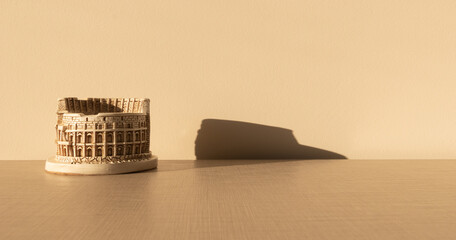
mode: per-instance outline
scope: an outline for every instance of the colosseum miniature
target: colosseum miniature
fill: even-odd
[[[80,100],[76,98],[64,98],[58,100],[56,132],[56,139],[57,149],[55,157],[48,159],[45,168],[47,172],[74,174],[112,174],[146,170],[157,167],[157,157],[152,155],[149,149],[150,145],[150,126],[149,99],[127,98],[89,98],[85,100]]]

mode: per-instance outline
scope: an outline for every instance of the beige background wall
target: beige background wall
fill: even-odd
[[[55,153],[53,146],[56,98],[66,96],[89,97],[151,97],[152,129],[152,150],[163,159],[194,159],[194,141],[202,120],[208,118],[244,121],[292,129],[299,143],[337,152],[351,158],[456,158],[456,1],[386,1],[252,1],[244,0],[212,1],[0,1],[0,113],[0,159],[43,159]]]

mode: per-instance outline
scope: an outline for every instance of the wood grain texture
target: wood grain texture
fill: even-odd
[[[456,161],[446,160],[293,160],[284,161],[274,160],[224,161],[199,160],[195,161],[160,161],[158,169],[140,173],[105,176],[63,176],[44,173],[44,161],[0,161],[0,239],[383,239],[456,239]]]

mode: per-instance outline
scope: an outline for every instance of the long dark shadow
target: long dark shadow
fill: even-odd
[[[242,160],[258,160],[262,159],[271,161],[290,160],[317,159],[347,159],[345,156],[334,152],[309,146],[299,144],[293,134],[292,130],[288,129],[252,123],[236,121],[216,119],[204,119],[201,124],[195,143],[195,154],[197,160],[234,160],[238,163]]]

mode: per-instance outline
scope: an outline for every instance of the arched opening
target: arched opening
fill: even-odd
[[[139,132],[135,132],[135,141],[140,141],[139,136]]]
[[[86,151],[86,156],[88,157],[92,157],[92,149],[90,148],[89,147]]]
[[[123,135],[120,131],[118,134],[117,132],[117,137],[116,141],[119,142],[123,142]]]
[[[97,137],[96,139],[97,143],[101,143],[103,138],[103,137],[101,133],[99,133],[98,132]]]
[[[98,147],[96,152],[96,156],[102,156],[102,148],[100,147]]]
[[[133,133],[129,132],[127,134],[127,141],[130,142],[132,141],[132,134]]]
[[[67,154],[67,148],[65,145],[63,148],[63,151],[61,155],[63,156],[67,156],[66,152]]]
[[[92,143],[92,135],[91,134],[87,134],[86,138],[86,142],[88,143]]]
[[[135,150],[135,154],[139,154],[140,152],[140,147],[138,146],[136,146]]]
[[[113,138],[112,133],[108,133],[107,138],[107,142],[111,143],[113,140]]]
[[[82,148],[78,148],[77,153],[77,157],[81,157],[82,155]]]
[[[129,155],[131,155],[131,146],[127,146],[126,150],[126,154]]]
[[[107,153],[108,156],[112,156],[113,152],[113,149],[112,148],[108,148]]]
[[[77,143],[81,143],[82,139],[82,134],[78,134],[77,137]]]
[[[117,153],[115,154],[119,155],[123,155],[123,149],[121,146],[117,148]]]

